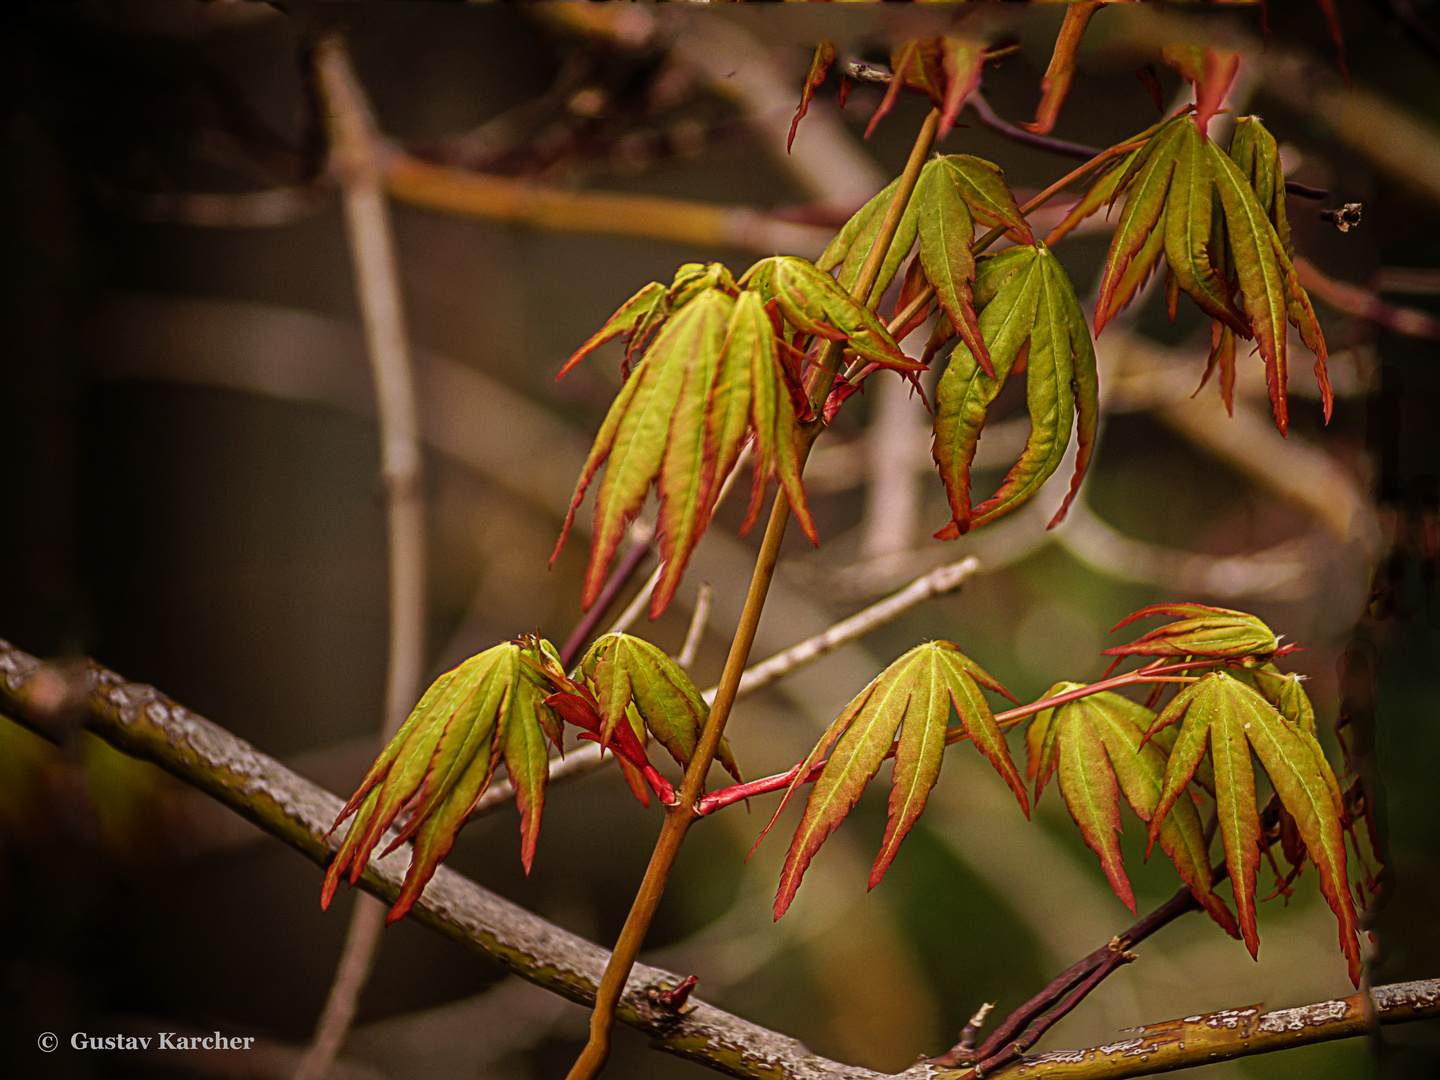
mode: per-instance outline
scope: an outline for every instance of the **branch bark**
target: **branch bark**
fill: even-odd
[[[341,800],[209,721],[175,703],[153,687],[131,683],[92,660],[78,670],[49,665],[0,640],[0,712],[52,741],[64,743],[84,727],[126,754],[153,763],[208,794],[323,867],[339,844],[326,836]],[[1047,1053],[1020,1059],[993,1076],[1075,1080],[1099,1080],[1148,1074],[1367,1033],[1364,995],[1263,1014],[1257,1008],[1230,1010],[1147,1026],[1137,1038],[1082,1050]],[[499,897],[442,865],[411,913],[416,920],[462,946],[569,1000],[588,1005],[608,956],[605,951]],[[885,1080],[882,1074],[816,1056],[797,1041],[691,998],[681,1016],[665,1009],[650,995],[681,983],[679,974],[637,964],[617,1014],[622,1021],[652,1036],[657,1047],[733,1076],[798,1080]],[[1440,1016],[1440,979],[1373,988],[1374,1018],[1383,1025]],[[370,863],[360,885],[387,905],[399,894],[409,852],[399,851]],[[918,1065],[898,1075],[911,1080],[958,1080],[961,1071]]]

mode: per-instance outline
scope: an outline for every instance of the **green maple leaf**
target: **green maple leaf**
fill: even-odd
[[[1034,782],[1036,803],[1051,776],[1058,771],[1061,794],[1087,845],[1095,852],[1117,896],[1134,912],[1135,899],[1122,862],[1117,836],[1120,830],[1119,801],[1121,794],[1143,822],[1151,822],[1160,796],[1167,758],[1161,746],[1144,737],[1156,718],[1151,711],[1114,693],[1102,692],[1038,713],[1027,728],[1027,773]],[[1154,835],[1197,900],[1230,936],[1240,937],[1235,918],[1214,890],[1203,825],[1191,800],[1178,799]],[[1082,684],[1060,683],[1045,693],[1046,698],[1079,688]]]
[[[1314,355],[1327,421],[1331,410],[1331,392],[1325,371],[1326,345],[1307,296],[1294,273],[1283,206],[1284,179],[1274,141],[1253,116],[1240,121],[1228,155],[1206,136],[1194,116],[1184,112],[1163,123],[1123,164],[1107,171],[1058,229],[1057,235],[1123,192],[1127,196],[1103,274],[1095,320],[1096,334],[1132,299],[1164,257],[1167,268],[1167,296],[1172,316],[1181,291],[1218,323],[1207,373],[1220,368],[1222,393],[1229,407],[1233,384],[1234,337],[1253,338],[1263,359],[1276,423],[1283,435],[1288,427],[1286,326],[1293,323]]]
[[[800,478],[802,462],[800,423],[810,408],[786,359],[795,355],[790,333],[837,340],[867,362],[911,372],[923,367],[907,358],[874,313],[856,303],[829,277],[801,258],[777,257],[759,262],[737,283],[722,264],[682,265],[668,289],[655,283],[636,294],[564,366],[562,374],[603,341],[625,334],[634,364],[602,424],[582,471],[551,561],[557,559],[587,488],[602,466],[606,468],[596,497],[591,548],[581,600],[587,611],[602,591],[615,552],[653,485],[660,498],[659,531],[663,569],[649,606],[652,619],[667,609],[693,549],[708,526],[717,498],[747,439],[755,439],[755,494],[745,528],[755,519],[768,478],[775,475],[807,537],[819,542]]]
[[[1058,469],[1074,428],[1079,446],[1071,489],[1050,525],[1062,520],[1088,466],[1098,419],[1098,379],[1095,356],[1088,329],[1067,276],[1043,244],[1020,246],[979,261],[974,296],[981,309],[979,328],[989,350],[995,377],[987,375],[966,343],[957,344],[937,387],[932,451],[949,498],[953,521],[935,535],[950,539],[1013,510],[1031,498]],[[969,491],[971,465],[988,411],[1022,355],[1027,358],[1026,391],[1032,427],[1024,452],[993,497],[972,510]]]
[[[1142,609],[1126,617],[1112,629],[1112,633],[1138,620],[1157,615],[1182,616],[1180,620],[1152,630],[1134,642],[1104,650],[1103,654],[1116,657],[1110,671],[1126,656],[1139,655],[1158,657],[1217,659],[1259,658],[1263,660],[1288,651],[1291,647],[1282,647],[1272,630],[1258,618],[1243,612],[1197,604],[1181,603],[1153,605]]]
[[[894,752],[895,761],[887,829],[869,879],[872,888],[880,881],[902,842],[922,812],[939,773],[947,738],[947,728],[952,702],[967,736],[1008,782],[1028,817],[1028,802],[1024,787],[981,687],[1008,695],[1002,686],[948,642],[933,641],[910,650],[879,675],[840,714],[804,761],[761,838],[770,830],[803,779],[828,751],[830,755],[812,790],[787,855],[774,909],[777,920],[787,910],[815,853],[853,807],[884,760]]]
[[[1152,843],[1176,806],[1207,749],[1214,769],[1216,807],[1241,930],[1251,954],[1258,955],[1258,936],[1255,919],[1255,874],[1259,864],[1261,835],[1251,750],[1262,764],[1283,807],[1293,818],[1300,838],[1319,872],[1321,890],[1338,919],[1340,944],[1357,987],[1361,971],[1354,907],[1349,893],[1343,830],[1344,808],[1338,783],[1315,736],[1289,720],[1254,687],[1224,671],[1212,671],[1184,689],[1150,726],[1151,734],[1178,722],[1180,729],[1168,758],[1159,800],[1149,823]]]
[[[610,633],[595,641],[581,662],[581,672],[596,701],[603,726],[600,738],[608,744],[618,724],[628,719],[638,736],[653,735],[683,768],[689,765],[710,710],[686,673],[669,656],[649,642],[625,633]],[[741,778],[727,740],[722,738],[715,758],[739,782]]]
[[[1027,244],[1035,240],[998,166],[971,155],[938,156],[924,165],[871,294],[883,294],[918,240],[919,250],[911,271],[917,282],[927,281],[934,289],[949,326],[956,328],[988,374],[993,375],[988,352],[976,321],[971,286],[977,268],[972,251],[975,223],[1009,228]],[[864,205],[845,225],[815,265],[821,271],[839,268],[838,281],[843,290],[853,289],[898,187],[898,179]]]
[[[434,681],[336,818],[335,826],[354,815],[346,837],[328,869],[322,892],[322,907],[327,907],[347,868],[352,886],[358,881],[374,849],[404,807],[414,799],[414,810],[386,852],[413,837],[414,850],[402,889],[386,920],[392,923],[405,915],[452,846],[457,833],[504,760],[522,816],[522,862],[528,874],[533,861],[548,776],[548,744],[559,744],[563,724],[560,715],[545,703],[551,691],[537,669],[548,661],[558,665],[551,643],[533,639],[503,643],[474,656]]]

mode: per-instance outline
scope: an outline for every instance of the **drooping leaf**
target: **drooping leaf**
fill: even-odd
[[[1028,816],[1028,801],[1022,783],[980,686],[999,687],[998,683],[949,643],[938,641],[915,647],[889,666],[845,708],[801,766],[774,817],[784,809],[801,778],[829,751],[829,756],[815,784],[788,852],[775,904],[777,920],[789,906],[814,854],[855,804],[869,781],[892,751],[896,759],[886,834],[870,876],[871,887],[878,883],[920,813],[937,778],[944,752],[948,717],[952,703],[968,736],[1004,777]]]
[[[1044,245],[1018,247],[981,261],[976,280],[975,301],[983,306],[978,324],[990,351],[997,378],[987,377],[964,342],[956,346],[937,387],[933,452],[950,500],[953,521],[936,536],[951,539],[1026,502],[1058,468],[1074,428],[1078,428],[1079,450],[1072,489],[1051,524],[1061,521],[1087,466],[1098,416],[1098,377],[1089,332],[1067,277]],[[969,492],[970,468],[988,409],[1022,356],[1027,356],[1027,402],[1033,427],[1025,450],[996,495],[972,511]]]
[[[1160,746],[1143,738],[1156,716],[1149,710],[1121,696],[1106,692],[1088,697],[1076,703],[1088,715],[1105,748],[1127,802],[1143,821],[1150,823],[1160,796],[1167,758]],[[1233,937],[1239,938],[1240,932],[1233,914],[1213,889],[1213,880],[1205,831],[1193,801],[1180,798],[1160,826],[1157,836],[1162,851],[1170,858],[1184,882],[1215,921]]]
[[[787,153],[791,150],[800,121],[807,113],[814,94],[824,82],[836,58],[835,44],[827,40],[819,43],[813,56],[802,90],[801,99],[791,124],[787,140]]]
[[[947,136],[966,101],[979,84],[987,54],[985,43],[977,39],[959,35],[946,35],[941,39],[942,65],[945,82],[945,88],[937,131],[937,140],[942,140]]]
[[[1074,75],[1076,54],[1084,32],[1095,12],[1103,5],[1095,0],[1074,0],[1066,6],[1065,17],[1055,44],[1051,59],[1041,83],[1042,97],[1034,120],[1020,125],[1035,134],[1047,134],[1052,130]]]
[[[548,772],[548,733],[559,731],[559,719],[545,702],[548,692],[538,668],[547,644],[532,639],[503,643],[472,658],[441,677],[430,687],[337,817],[336,826],[353,815],[354,820],[326,876],[321,905],[326,908],[347,869],[352,886],[358,881],[374,849],[405,805],[414,803],[409,819],[386,851],[413,837],[415,847],[402,889],[387,918],[392,923],[407,913],[453,844],[455,835],[490,782],[502,757],[506,762],[522,814],[522,860],[527,872],[532,864]]]
[[[1295,820],[1296,828],[1320,874],[1321,889],[1338,919],[1340,943],[1357,986],[1361,971],[1354,908],[1349,894],[1343,833],[1343,806],[1337,781],[1315,737],[1289,721],[1255,689],[1224,671],[1212,671],[1184,690],[1154,722],[1151,732],[1178,721],[1181,729],[1166,768],[1162,791],[1150,825],[1152,840],[1188,784],[1207,742],[1214,767],[1217,810],[1242,933],[1252,956],[1259,952],[1255,919],[1255,874],[1259,864],[1261,835],[1251,755],[1252,749],[1262,764],[1281,803]]]
[[[687,767],[694,753],[710,710],[685,672],[661,650],[645,640],[623,633],[610,633],[595,641],[581,662],[581,669],[596,698],[603,724],[602,735],[607,742],[618,725],[625,724],[628,709],[682,767]],[[727,740],[722,738],[715,758],[738,782],[741,778]]]
[[[683,372],[668,416],[657,412],[648,426],[643,420],[632,429],[629,437],[639,443],[635,472],[627,473],[630,444],[613,451],[597,502],[595,540],[605,537],[605,566],[594,576],[587,574],[587,598],[598,595],[608,571],[609,559],[654,478],[661,499],[657,524],[663,570],[651,599],[652,618],[664,611],[678,586],[690,553],[708,523],[710,510],[707,500],[717,483],[707,422],[715,403],[715,379],[721,367],[735,302],[717,289],[700,294],[661,329],[651,358],[664,357]],[[664,446],[657,476],[650,470],[652,458],[641,447],[654,440]],[[611,513],[602,518],[600,506],[610,507]],[[606,491],[612,476],[617,479],[614,488]],[[619,438],[627,437],[623,424]],[[657,408],[665,404],[656,397]]]
[[[1282,435],[1288,427],[1286,396],[1286,323],[1294,324],[1314,356],[1327,420],[1331,410],[1324,337],[1290,260],[1284,205],[1284,179],[1274,141],[1254,117],[1240,121],[1228,155],[1206,137],[1198,109],[1195,115],[1180,114],[1163,123],[1131,157],[1123,173],[1112,167],[1051,236],[1060,235],[1121,191],[1127,196],[1104,273],[1096,313],[1096,334],[1135,296],[1163,255],[1169,272],[1168,283],[1170,308],[1182,290],[1230,333],[1217,326],[1203,385],[1217,368],[1221,371],[1221,391],[1228,408],[1233,391],[1234,336],[1254,338],[1265,364],[1275,418]],[[1202,50],[1195,50],[1194,63],[1209,63]]]
[[[995,495],[975,509],[971,527],[981,525],[1013,510],[1031,498],[1058,469],[1068,447],[1073,427],[1077,431],[1078,451],[1070,489],[1050,523],[1051,527],[1063,520],[1088,467],[1098,421],[1098,373],[1089,330],[1064,272],[1042,244],[1036,250],[1042,285],[1030,340],[1026,383],[1031,429],[1024,451]]]
[[[1123,867],[1117,836],[1121,829],[1117,777],[1104,745],[1094,728],[1088,712],[1078,702],[1059,708],[1057,744],[1059,786],[1066,805],[1087,844],[1095,852],[1116,895],[1134,914],[1136,907],[1133,892]]]
[[[1196,604],[1154,604],[1131,614],[1112,628],[1112,633],[1140,619],[1158,615],[1178,616],[1181,620],[1152,630],[1134,642],[1104,650],[1104,654],[1120,658],[1133,655],[1182,658],[1191,657],[1212,659],[1250,657],[1267,659],[1282,650],[1272,630],[1257,617],[1242,612]]]
[[[1044,284],[1034,247],[1018,247],[981,261],[977,273],[977,301],[983,303],[978,325],[987,344],[996,378],[988,377],[964,342],[957,344],[937,385],[932,452],[950,501],[953,522],[936,535],[942,538],[959,535],[971,528],[970,471],[976,447],[991,404],[996,399],[1023,349],[1027,348]]]
[[[987,225],[1009,227],[1024,243],[1033,244],[1035,239],[997,165],[971,155],[952,155],[933,160],[924,167],[913,199],[919,206],[918,234],[920,266],[934,290],[944,312],[988,377],[996,377],[974,311],[971,283],[975,274],[975,260],[971,250],[974,234],[973,218]]]
[[[1126,202],[1114,235],[1101,283],[1095,318],[1097,335],[1102,331],[1106,322],[1135,295],[1163,250],[1151,237],[1154,232],[1164,233],[1164,213],[1174,171],[1177,147],[1186,137],[1189,118],[1183,115],[1174,118],[1165,125],[1134,155],[1116,183],[1115,191],[1126,191]]]
[[[1185,80],[1194,84],[1196,92],[1195,118],[1200,131],[1205,132],[1212,117],[1220,109],[1238,70],[1240,54],[1207,46],[1187,45],[1171,45],[1161,49],[1162,60],[1178,71]]]

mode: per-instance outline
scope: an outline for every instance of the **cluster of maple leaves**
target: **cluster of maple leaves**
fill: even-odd
[[[1286,325],[1294,325],[1312,352],[1329,417],[1324,340],[1291,264],[1283,175],[1275,140],[1255,116],[1238,120],[1227,152],[1206,133],[1235,65],[1206,50],[1180,50],[1165,57],[1197,85],[1197,102],[1099,156],[1088,191],[1045,242],[1036,239],[997,165],[969,155],[937,156],[923,165],[868,296],[856,296],[864,266],[903,188],[898,179],[859,209],[816,263],[788,256],[763,259],[737,278],[723,264],[685,264],[669,285],[650,283],[633,297],[564,365],[563,373],[609,339],[624,338],[623,383],[583,467],[559,544],[603,465],[582,605],[597,601],[621,539],[653,486],[658,494],[662,571],[651,601],[651,617],[664,611],[747,443],[754,446],[750,527],[773,476],[810,540],[818,539],[800,478],[810,439],[874,371],[890,368],[913,380],[951,347],[935,391],[933,453],[950,502],[951,520],[936,536],[952,538],[1023,505],[1056,473],[1074,436],[1078,444],[1070,490],[1052,525],[1062,518],[1085,473],[1097,427],[1099,387],[1092,336],[1070,280],[1048,247],[1086,217],[1124,198],[1093,321],[1098,334],[1164,261],[1171,317],[1182,291],[1215,321],[1209,367],[1230,405],[1237,338],[1254,339],[1265,362],[1276,424],[1286,430]],[[1036,801],[1051,779],[1122,902],[1136,907],[1117,844],[1122,796],[1213,919],[1256,953],[1255,880],[1262,850],[1278,837],[1294,868],[1313,861],[1355,979],[1361,964],[1346,866],[1344,797],[1315,734],[1314,712],[1298,679],[1274,666],[1289,651],[1258,618],[1239,612],[1180,603],[1137,612],[1179,619],[1109,653],[1149,658],[1141,669],[1091,685],[1059,682],[1037,703],[995,714],[985,693],[1010,694],[951,642],[929,641],[900,656],[846,707],[804,762],[765,789],[785,791],[776,819],[802,783],[813,783],[783,868],[774,914],[783,915],[814,856],[888,758],[894,758],[888,825],[869,882],[877,884],[924,808],[949,744],[968,740],[998,770],[1028,816],[1031,800],[1004,733],[1026,718],[1027,773]],[[353,885],[389,828],[406,814],[387,851],[412,838],[415,852],[392,921],[413,905],[503,760],[522,815],[522,859],[527,871],[534,856],[552,748],[562,749],[565,723],[615,754],[637,798],[673,803],[677,794],[646,753],[653,738],[683,767],[694,753],[709,710],[685,672],[658,648],[630,634],[607,634],[567,673],[550,643],[532,637],[495,646],[441,677],[428,691],[339,815],[355,818],[324,883],[326,905],[347,870]],[[882,114],[906,84],[930,96],[948,127],[978,79],[985,49],[947,37],[901,44]],[[1032,433],[996,494],[972,507],[969,471],[988,412],[1007,381],[1023,371]],[[1234,913],[1217,892],[1200,807],[1211,807],[1232,886]],[[898,345],[932,313],[937,321],[918,362]],[[807,81],[801,115],[835,56],[822,45]],[[1276,793],[1263,824],[1251,754]],[[888,326],[873,311],[897,276],[902,285]],[[1156,688],[1143,706],[1113,691],[1140,682]],[[1064,95],[1058,81],[1049,86],[1038,126]],[[820,379],[822,351],[846,362]],[[718,761],[739,781],[730,749],[722,741]],[[1003,234],[1012,244],[995,255],[982,252]],[[1162,707],[1165,686],[1180,687]]]

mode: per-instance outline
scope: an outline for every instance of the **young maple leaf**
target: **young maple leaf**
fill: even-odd
[[[1220,828],[1242,933],[1251,955],[1258,955],[1258,935],[1255,919],[1255,875],[1259,865],[1261,832],[1250,751],[1260,760],[1283,807],[1291,814],[1303,845],[1319,871],[1320,887],[1338,920],[1340,944],[1353,982],[1358,986],[1361,972],[1354,906],[1349,893],[1343,830],[1344,808],[1338,782],[1315,736],[1290,721],[1258,691],[1225,671],[1212,671],[1181,691],[1152,724],[1151,734],[1178,722],[1181,726],[1167,761],[1161,793],[1149,825],[1152,844],[1208,749],[1214,769],[1215,794]]]
[[[1255,616],[1242,612],[1196,604],[1182,603],[1148,606],[1128,616],[1112,628],[1112,633],[1138,620],[1156,615],[1181,616],[1181,620],[1155,629],[1133,642],[1104,650],[1103,654],[1116,657],[1106,675],[1127,656],[1138,655],[1161,657],[1213,659],[1269,658],[1289,651],[1294,646],[1282,647],[1271,629]]]
[[[1029,808],[1024,786],[981,687],[1010,696],[1002,686],[949,642],[933,641],[910,650],[879,675],[841,712],[803,763],[760,839],[771,829],[802,779],[834,747],[814,785],[787,855],[774,908],[776,920],[787,910],[815,853],[853,807],[886,758],[894,752],[895,762],[886,833],[869,878],[871,889],[880,881],[902,842],[922,812],[939,773],[946,744],[947,726],[952,702],[967,736],[1008,783],[1028,817]]]
[[[936,157],[924,165],[886,257],[871,296],[883,293],[918,240],[920,249],[907,277],[907,289],[902,291],[901,307],[924,281],[932,285],[946,317],[945,326],[956,328],[988,374],[992,372],[987,349],[976,322],[971,288],[977,266],[971,250],[976,220],[989,227],[1003,226],[1028,245],[1035,239],[997,165],[969,154]],[[880,192],[852,216],[816,263],[817,270],[839,269],[838,281],[842,289],[853,289],[896,192],[898,180]]]
[[[1037,714],[1027,729],[1027,774],[1035,782],[1035,802],[1058,767],[1060,792],[1087,845],[1095,852],[1117,896],[1134,912],[1136,902],[1123,866],[1117,836],[1121,826],[1117,803],[1121,794],[1143,822],[1151,822],[1158,802],[1166,766],[1166,755],[1160,746],[1144,737],[1156,718],[1151,711],[1116,694],[1103,691]],[[1193,802],[1179,799],[1156,833],[1160,845],[1196,898],[1216,922],[1234,938],[1240,936],[1234,916],[1214,890],[1205,833]],[[1060,683],[1045,693],[1046,698],[1078,688],[1083,684]]]
[[[652,283],[627,302],[563,367],[561,375],[602,341],[623,334],[629,338],[629,357],[637,360],[603,422],[582,471],[551,563],[559,554],[585,492],[602,465],[607,465],[595,503],[594,529],[581,602],[587,611],[600,594],[613,556],[653,484],[660,497],[659,528],[663,569],[649,606],[652,619],[667,608],[694,547],[708,525],[724,481],[749,437],[756,441],[755,494],[746,528],[754,518],[769,475],[776,475],[806,536],[818,541],[800,478],[799,422],[809,406],[786,359],[795,351],[786,338],[786,324],[801,334],[841,340],[862,359],[884,366],[914,371],[921,366],[906,358],[879,320],[804,259],[781,257],[761,261],[737,284],[722,264],[682,266],[669,289]]]
[[[1227,155],[1204,134],[1199,110],[1195,114],[1181,113],[1162,124],[1123,164],[1103,175],[1091,192],[1066,218],[1051,239],[1123,192],[1127,199],[1110,248],[1095,316],[1095,334],[1132,300],[1164,256],[1168,272],[1167,295],[1171,313],[1182,290],[1217,323],[1209,369],[1220,367],[1223,395],[1233,386],[1234,335],[1255,340],[1265,364],[1274,417],[1282,435],[1288,430],[1286,322],[1295,325],[1314,356],[1327,421],[1331,411],[1331,393],[1325,370],[1325,343],[1308,298],[1291,264],[1282,206],[1276,210],[1277,190],[1284,195],[1278,153],[1253,117]]]
[[[327,873],[322,891],[322,908],[327,908],[347,868],[352,886],[358,881],[373,851],[405,805],[415,802],[408,821],[382,855],[414,837],[414,852],[400,893],[386,919],[392,924],[406,914],[452,846],[457,833],[504,759],[521,813],[522,861],[527,874],[532,866],[548,775],[548,744],[560,745],[563,725],[560,714],[545,704],[550,691],[536,669],[546,656],[559,666],[550,642],[533,640],[505,642],[471,658],[434,681],[338,815],[332,830],[354,814],[354,821]]]
[[[601,737],[606,744],[623,720],[631,720],[639,734],[652,734],[683,768],[689,765],[710,710],[685,672],[669,656],[648,641],[623,633],[610,633],[599,638],[581,661],[581,674],[592,691],[603,725]],[[738,782],[742,779],[727,740],[722,738],[715,758]]]
[[[1061,522],[1089,464],[1098,418],[1098,374],[1089,330],[1067,276],[1044,244],[1019,246],[980,261],[975,286],[975,301],[982,309],[977,323],[989,350],[995,376],[988,376],[967,344],[958,343],[936,388],[933,453],[949,498],[953,521],[935,535],[947,540],[1013,510],[1032,497],[1059,467],[1074,428],[1079,446],[1071,489],[1050,524]],[[988,410],[1022,356],[1026,357],[1027,406],[1033,425],[1024,451],[995,495],[971,511],[970,469]]]

